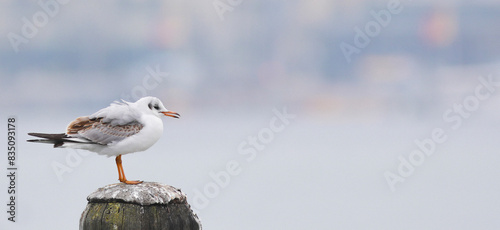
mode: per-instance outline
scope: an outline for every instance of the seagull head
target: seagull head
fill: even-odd
[[[169,110],[165,108],[161,101],[158,98],[154,97],[144,97],[135,102],[142,108],[146,108],[149,112],[158,117],[162,117],[160,116],[163,115],[175,118],[179,118],[180,114],[177,113]]]

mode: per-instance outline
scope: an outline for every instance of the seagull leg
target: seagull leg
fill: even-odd
[[[121,155],[120,155],[116,157],[115,160],[117,165],[119,177],[119,181],[122,182],[123,182],[123,174],[122,170],[123,170],[122,166]]]
[[[118,155],[115,159],[117,165],[119,177],[119,181],[128,184],[138,184],[144,182],[142,181],[128,181],[125,176],[122,164],[121,155]]]

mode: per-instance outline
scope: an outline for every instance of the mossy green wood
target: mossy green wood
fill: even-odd
[[[89,202],[85,210],[82,214],[80,222],[80,229],[104,230],[113,229],[132,229],[130,230],[149,229],[180,230],[197,230],[201,229],[201,224],[198,219],[197,215],[193,213],[186,199],[185,195],[177,189],[157,184],[141,186],[133,185],[119,185],[118,187],[113,185],[102,188],[89,196]],[[162,186],[159,191],[157,186]],[[150,198],[155,201],[146,200]]]

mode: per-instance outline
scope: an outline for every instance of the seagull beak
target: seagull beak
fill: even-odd
[[[175,118],[179,118],[180,116],[181,115],[175,112],[169,111],[165,111],[167,112],[160,112],[166,116],[172,117]]]

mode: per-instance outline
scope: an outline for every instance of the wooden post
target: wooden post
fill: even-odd
[[[123,230],[128,229],[132,230],[149,229],[176,230],[202,230],[201,224],[196,214],[191,210],[190,206],[187,202],[186,195],[178,189],[174,187],[153,182],[144,182],[137,185],[130,185],[122,183],[108,185],[95,191],[87,197],[88,203],[86,208],[81,215],[80,224],[80,230],[101,230],[116,229]]]

